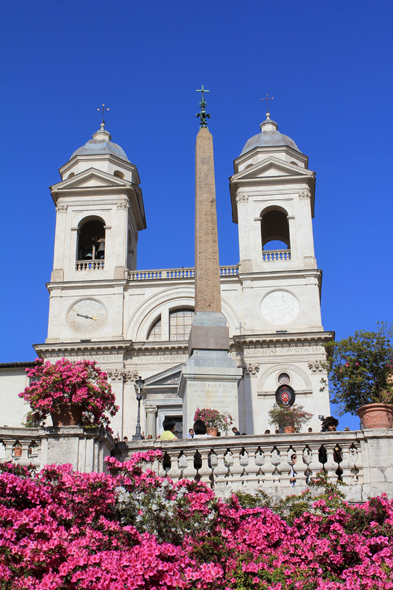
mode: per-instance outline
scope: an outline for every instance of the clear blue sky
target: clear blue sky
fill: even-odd
[[[105,121],[114,141],[122,146],[141,174],[148,228],[139,237],[138,268],[193,267],[194,151],[198,97],[195,91],[202,84],[209,89],[210,129],[214,138],[221,264],[238,263],[237,226],[232,223],[228,183],[236,159],[248,138],[257,133],[265,111],[261,99],[267,92],[274,96],[270,111],[281,132],[290,136],[310,159],[309,167],[317,173],[316,213],[314,231],[317,262],[323,273],[322,306],[323,327],[342,338],[358,329],[373,329],[377,320],[392,321],[392,223],[393,215],[391,171],[392,153],[392,43],[393,3],[384,1],[254,1],[213,0],[205,4],[188,0],[135,1],[66,0],[2,2],[0,25],[1,67],[2,265],[0,362],[33,360],[32,344],[45,341],[49,298],[45,286],[52,268],[55,210],[47,187],[59,181],[58,168],[99,128],[100,118],[96,109],[104,102],[110,109]]]

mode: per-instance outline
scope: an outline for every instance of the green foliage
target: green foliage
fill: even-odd
[[[263,491],[259,491],[255,494],[251,494],[240,492],[235,494],[242,508],[268,508],[277,514],[291,526],[293,525],[296,519],[301,517],[305,512],[309,512],[321,513],[321,507],[312,505],[317,501],[322,501],[322,512],[327,513],[331,513],[342,507],[346,503],[344,502],[345,494],[338,488],[347,485],[339,480],[331,481],[323,470],[317,473],[315,478],[310,481],[310,488],[316,488],[319,492],[316,496],[308,489],[299,494],[292,494],[280,500],[275,504],[272,498]],[[231,499],[227,501],[231,505]]]
[[[341,405],[339,415],[346,413],[356,414],[358,408],[371,403],[380,403],[393,404],[393,385],[392,381],[393,367],[393,348],[391,342],[393,335],[393,326],[381,321],[376,332],[358,331],[354,335],[337,342],[330,342],[324,345],[328,348],[333,348],[332,356],[327,366],[329,373],[329,382],[331,401]],[[321,379],[321,392],[327,387],[327,379]]]
[[[297,432],[300,430],[301,426],[309,421],[314,414],[305,411],[303,406],[295,404],[292,406],[286,406],[275,403],[269,411],[269,423],[278,426],[280,429],[288,426],[293,426]]]

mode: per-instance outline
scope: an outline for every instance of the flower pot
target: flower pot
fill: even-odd
[[[378,403],[364,405],[356,411],[361,420],[364,429],[385,429],[393,427],[393,406],[388,404]]]
[[[207,433],[208,435],[217,437],[218,435],[218,430],[219,429],[215,428],[210,427],[212,428],[207,428]]]
[[[13,453],[14,457],[21,457],[22,455],[22,447],[20,446],[17,446],[13,447]]]
[[[296,431],[295,427],[293,426],[286,426],[282,429],[284,429],[284,433],[295,433]]]
[[[71,426],[78,425],[80,421],[82,413],[82,409],[78,406],[74,404],[62,404],[57,407],[56,411],[52,411],[51,414],[53,426],[57,427],[62,426]]]

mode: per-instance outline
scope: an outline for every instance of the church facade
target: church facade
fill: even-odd
[[[102,125],[100,130],[60,168],[61,181],[50,188],[56,211],[54,263],[48,288],[50,301],[47,340],[34,346],[38,356],[52,361],[64,357],[72,359],[94,359],[103,370],[108,371],[120,410],[112,422],[114,434],[130,439],[135,431],[137,407],[134,380],[140,375],[145,381],[142,406],[142,431],[153,436],[161,432],[164,418],[171,416],[178,422],[178,436],[182,435],[182,400],[178,393],[181,370],[188,357],[188,337],[194,313],[195,297],[195,274],[193,268],[145,270],[137,269],[138,233],[146,228],[145,209],[138,171]],[[325,343],[335,336],[322,328],[320,304],[322,274],[315,259],[312,224],[315,196],[315,173],[308,169],[308,159],[290,138],[280,133],[268,114],[258,134],[248,140],[241,154],[234,161],[234,173],[230,180],[230,197],[233,221],[238,224],[239,260],[237,264],[220,268],[222,310],[229,327],[231,356],[244,371],[239,384],[239,431],[259,435],[269,428],[267,412],[275,401],[278,390],[284,386],[295,395],[296,401],[315,415],[311,424],[314,431],[321,429],[318,415],[330,414],[328,393],[320,391],[326,357]]]

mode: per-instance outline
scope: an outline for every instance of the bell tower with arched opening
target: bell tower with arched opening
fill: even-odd
[[[53,270],[48,288],[50,293],[50,310],[47,342],[74,342],[93,339],[110,340],[123,339],[123,288],[129,272],[136,270],[138,233],[146,227],[144,207],[139,175],[136,166],[130,162],[122,148],[111,141],[111,136],[102,122],[101,127],[86,144],[74,152],[68,162],[60,168],[61,181],[50,188],[56,208],[56,226]],[[101,320],[91,319],[100,316]]]
[[[308,157],[301,152],[293,140],[279,132],[277,124],[268,117],[261,125],[261,132],[248,140],[241,154],[234,162],[234,174],[230,179],[233,222],[238,223],[240,260],[239,273],[245,281],[253,281],[254,290],[257,282],[263,281],[264,291],[259,305],[245,306],[245,323],[247,331],[265,332],[312,331],[321,330],[320,300],[321,272],[317,267],[314,250],[312,219],[314,215],[315,183],[315,173],[308,169]],[[252,313],[257,308],[261,313]]]

